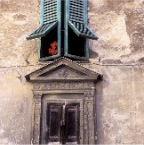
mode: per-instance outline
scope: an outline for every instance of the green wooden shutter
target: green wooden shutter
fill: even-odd
[[[72,104],[67,104],[66,107],[65,117],[66,121],[65,137],[65,141],[66,143],[70,142],[74,142],[78,144],[80,141],[79,142],[80,136],[80,130],[79,132],[80,126],[80,114],[79,103],[70,103]]]
[[[88,26],[88,22],[87,7],[88,5],[87,0],[65,0],[65,40],[64,51],[65,49],[64,55],[67,57],[72,58],[75,60],[79,59],[80,60],[88,60],[89,58],[89,44],[88,39],[98,39],[96,35],[93,32]]]
[[[52,29],[56,27],[58,23],[58,11],[57,13],[58,9],[58,4],[57,0],[42,0],[41,3],[41,26],[37,29],[31,34],[27,37],[28,40],[36,38],[42,37],[49,33]]]
[[[68,20],[68,24],[75,33],[77,36],[82,37],[88,38],[91,39],[98,39],[89,27],[88,28],[87,21],[87,0],[69,0],[68,8],[67,10]]]

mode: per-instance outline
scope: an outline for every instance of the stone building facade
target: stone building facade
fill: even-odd
[[[89,20],[89,24],[96,33],[99,38],[97,41],[90,40],[90,63],[80,63],[85,67],[103,75],[103,80],[98,83],[96,87],[97,92],[96,92],[97,134],[97,144],[143,144],[144,142],[144,119],[143,115],[144,109],[144,0],[89,0],[88,10]],[[33,100],[33,84],[26,81],[25,76],[33,71],[46,65],[49,62],[39,62],[38,57],[38,40],[27,41],[26,36],[39,26],[39,7],[40,5],[39,0],[22,0],[24,1],[16,0],[0,0],[0,94],[1,103],[0,108],[0,144],[30,144],[32,136],[32,126]]]

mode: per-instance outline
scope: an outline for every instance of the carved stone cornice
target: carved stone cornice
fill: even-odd
[[[86,68],[79,64],[74,62],[69,59],[65,58],[61,58],[61,59],[55,61],[27,75],[26,76],[27,81],[38,82],[49,82],[68,81],[96,81],[100,75],[101,74],[92,71]]]

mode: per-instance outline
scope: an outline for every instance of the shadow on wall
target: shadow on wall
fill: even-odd
[[[98,57],[98,53],[90,49],[90,58],[97,58]]]
[[[103,76],[102,78],[100,78],[98,83],[96,85],[96,107],[95,105],[96,109],[95,107],[96,111],[96,129],[97,133],[96,135],[97,137],[96,144],[100,144],[104,143],[104,137],[103,122],[102,115],[104,111],[104,107],[103,103],[104,105],[103,101],[104,103],[103,92],[103,88],[109,85],[109,84],[108,80],[104,80]]]
[[[96,118],[97,116],[96,121],[96,127],[97,135],[96,133],[97,138],[96,142],[97,144],[101,143],[102,138],[103,139],[102,135],[103,137],[102,124],[102,117],[101,117],[103,110],[103,105],[102,104],[103,100],[102,95],[103,97],[102,92],[102,82],[98,82],[96,86],[96,107],[95,105],[96,109]]]

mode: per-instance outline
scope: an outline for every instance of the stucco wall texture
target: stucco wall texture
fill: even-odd
[[[103,80],[96,85],[97,91],[96,97],[97,99],[97,132],[98,138],[97,143],[99,144],[103,143],[108,144],[122,144],[126,143],[131,144],[144,144],[144,65],[144,0],[89,0],[88,10],[89,18],[89,25],[97,34],[99,38],[98,41],[90,41],[90,63],[82,63],[83,66],[100,73],[103,74]],[[38,40],[27,41],[26,36],[39,26],[39,0],[0,0],[0,103],[0,144],[22,144],[31,143],[31,137],[32,129],[31,122],[33,107],[33,94],[32,89],[33,85],[25,80],[25,75],[41,67],[47,63],[38,62]]]

